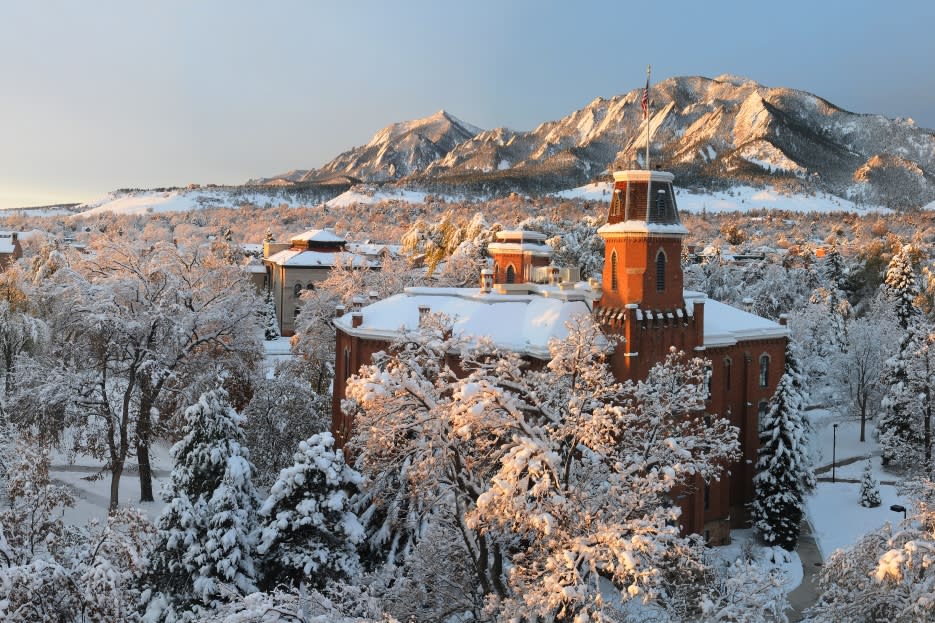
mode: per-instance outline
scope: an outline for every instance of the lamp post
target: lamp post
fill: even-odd
[[[834,422],[833,427],[833,439],[832,462],[832,483],[835,483],[836,455],[836,431],[839,424]]]
[[[895,504],[890,506],[890,510],[896,512],[902,512],[904,516],[904,521],[906,518],[907,514],[907,510],[904,506]]]

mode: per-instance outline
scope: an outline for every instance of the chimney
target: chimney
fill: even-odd
[[[351,320],[352,320],[351,324],[353,328],[361,327],[363,320],[363,315],[360,311],[356,311],[352,313]]]
[[[485,294],[491,292],[493,285],[493,271],[485,268],[481,270],[480,275],[480,293]]]
[[[363,305],[365,299],[360,296],[356,296],[352,298],[352,311],[360,311]]]
[[[788,326],[788,314],[782,313],[784,314],[780,314],[779,319],[779,324],[782,326]]]
[[[696,334],[696,348],[704,346],[704,299],[695,299],[693,302],[693,318]]]
[[[419,326],[423,326],[425,319],[429,313],[430,309],[429,305],[425,304],[421,304],[418,306],[419,318]]]
[[[335,308],[334,313],[334,317],[336,318],[340,317],[344,315],[346,309],[344,305],[342,304],[338,304]]]
[[[744,297],[742,301],[744,311],[749,313],[753,313],[753,306],[754,300],[750,297]]]
[[[368,296],[371,303],[379,300],[379,294],[376,290],[371,290],[368,292]]]

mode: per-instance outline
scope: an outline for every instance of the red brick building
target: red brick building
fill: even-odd
[[[602,281],[559,283],[541,236],[530,232],[508,232],[489,248],[496,267],[482,278],[482,288],[414,288],[336,318],[336,352],[333,431],[340,444],[352,431],[353,423],[339,411],[348,377],[399,334],[399,327],[415,328],[423,312],[443,312],[457,318],[455,330],[466,335],[488,335],[501,347],[511,348],[531,360],[546,361],[548,339],[565,335],[565,321],[577,313],[591,313],[606,332],[623,337],[610,362],[617,379],[641,379],[673,346],[711,361],[710,395],[705,412],[729,419],[740,430],[742,459],[726,469],[720,481],[706,485],[700,480],[688,491],[674,493],[683,511],[682,519],[684,531],[702,534],[713,544],[729,543],[729,529],[747,526],[758,440],[759,421],[782,373],[788,332],[784,326],[684,289],[680,259],[683,237],[688,233],[679,220],[671,174],[657,171],[617,171],[606,224],[597,231],[606,243]]]

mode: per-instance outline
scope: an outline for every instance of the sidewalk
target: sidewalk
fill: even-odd
[[[823,557],[813,536],[810,524],[804,517],[800,525],[800,533],[797,551],[803,567],[803,578],[801,584],[788,595],[790,607],[787,614],[791,623],[802,621],[804,612],[816,603],[818,596],[817,588],[818,578],[823,561]]]

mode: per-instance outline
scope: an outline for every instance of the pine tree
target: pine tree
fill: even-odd
[[[355,514],[349,510],[351,496],[356,492],[361,480],[360,474],[344,463],[343,451],[334,448],[334,439],[328,431],[300,442],[293,466],[283,469],[259,512],[263,525],[259,535],[257,550],[263,557],[264,583],[270,588],[283,584],[297,586],[303,582],[315,588],[323,588],[332,578],[346,579],[357,574],[359,567],[356,545],[362,540],[363,529]]]
[[[860,502],[861,506],[871,508],[880,506],[881,500],[878,482],[874,479],[872,471],[872,463],[869,459],[863,471],[860,492]]]
[[[264,336],[267,341],[275,340],[280,337],[280,333],[278,323],[273,295],[271,290],[267,290],[265,300],[265,309],[264,313],[265,319],[265,331]]]
[[[886,393],[881,403],[882,411],[878,424],[879,438],[884,466],[891,462],[903,467],[910,467],[922,464],[929,465],[931,458],[931,395],[935,381],[935,363],[932,350],[932,337],[919,318],[913,318],[902,339],[897,354],[886,361],[881,376],[881,381]]]
[[[916,300],[920,293],[920,286],[913,266],[912,257],[914,250],[911,244],[905,244],[893,256],[887,267],[884,282],[882,286],[885,297],[893,307],[895,316],[904,330],[908,330],[912,320],[920,315],[920,311],[916,304]]]
[[[755,496],[753,506],[754,524],[762,539],[769,545],[779,545],[791,552],[796,546],[803,510],[804,494],[815,487],[815,478],[807,448],[808,423],[803,410],[803,381],[793,349],[787,348],[785,369],[760,429],[760,447],[754,480]]]
[[[246,594],[255,590],[252,552],[255,521],[256,494],[252,484],[252,468],[246,448],[242,444],[241,416],[229,405],[226,391],[219,388],[204,393],[196,404],[185,410],[184,437],[170,449],[175,464],[164,495],[168,504],[158,520],[159,539],[145,583],[148,590],[144,596],[147,620],[171,620],[172,616],[195,617],[199,606],[212,606],[220,600],[225,590]]]

